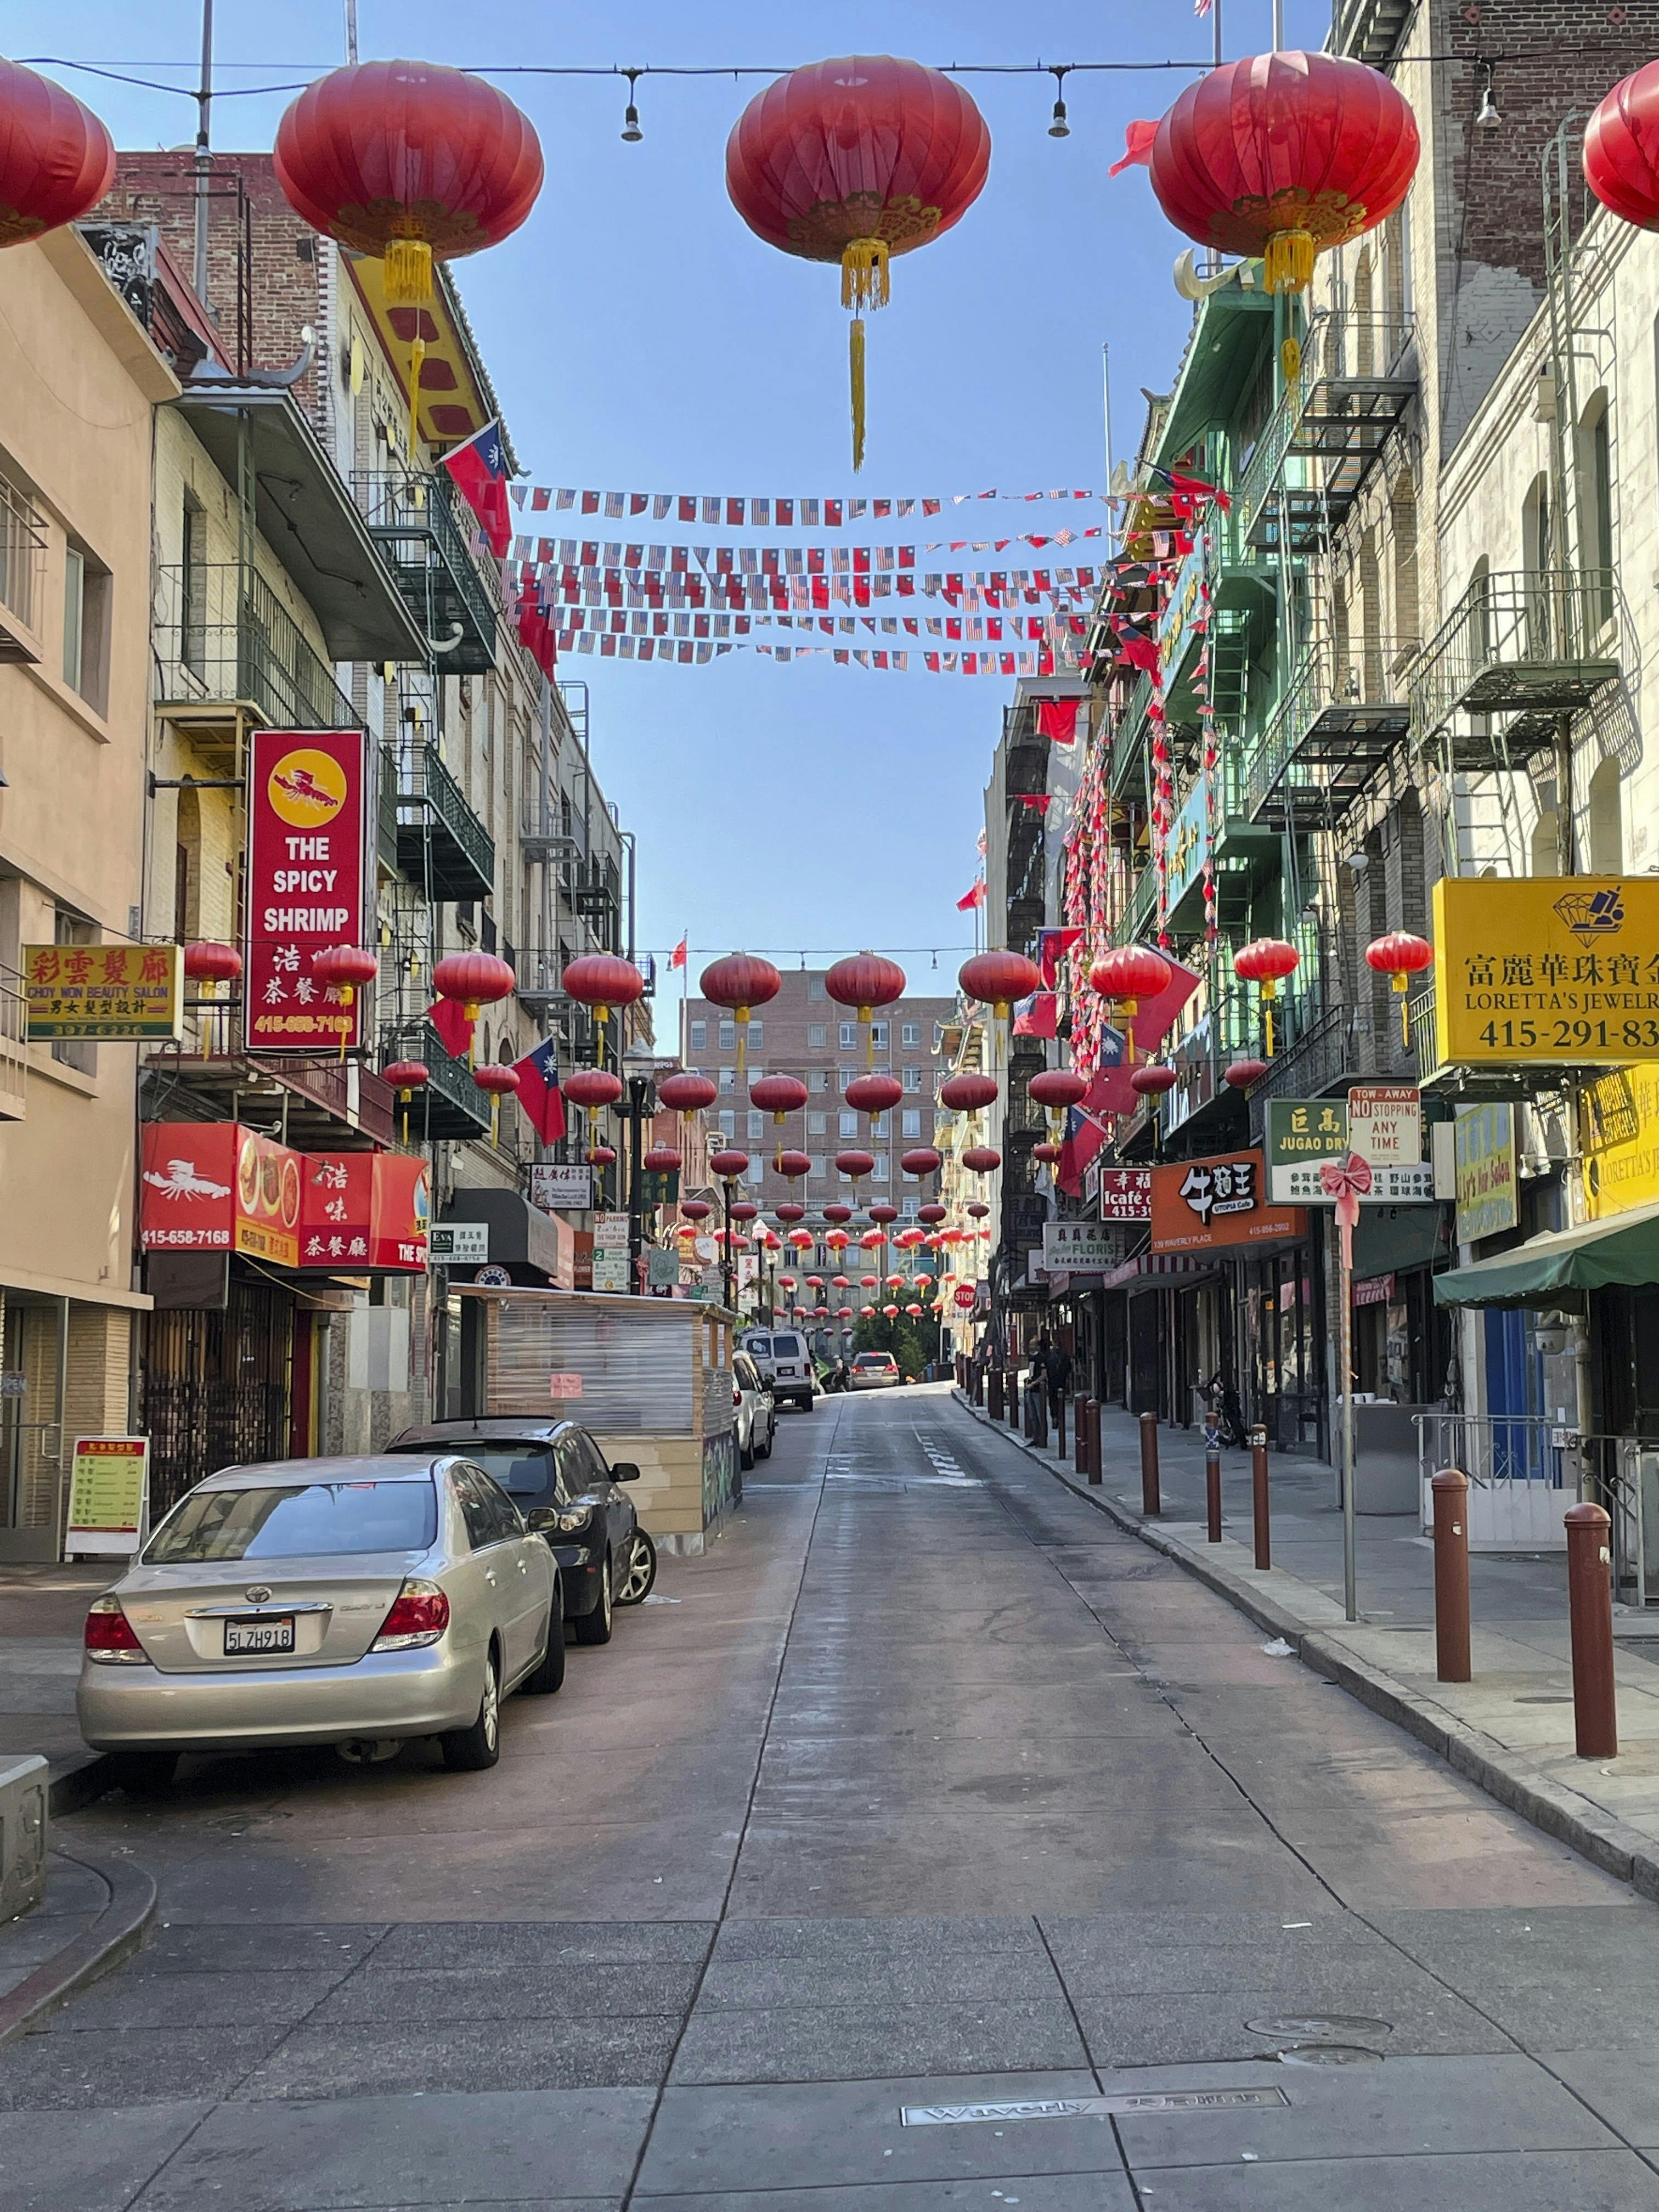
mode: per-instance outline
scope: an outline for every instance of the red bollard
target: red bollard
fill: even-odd
[[[1613,1658],[1608,1514],[1601,1507],[1585,1502],[1565,1513],[1568,1555],[1568,1583],[1577,1754],[1581,1758],[1611,1759],[1618,1751]]]
[[[1085,1415],[1088,1401],[1085,1394],[1076,1393],[1073,1401],[1074,1446],[1074,1472],[1087,1474],[1088,1468],[1087,1431]]]
[[[1085,1401],[1084,1411],[1087,1433],[1085,1445],[1086,1479],[1091,1486],[1097,1486],[1103,1481],[1103,1462],[1101,1423],[1102,1410],[1101,1402],[1091,1397]]]
[[[1432,1477],[1437,1679],[1444,1682],[1466,1683],[1471,1680],[1470,1608],[1467,1514],[1468,1478],[1461,1470],[1447,1468]]]
[[[1218,1447],[1206,1449],[1206,1482],[1207,1519],[1207,1540],[1213,1544],[1221,1543],[1223,1535],[1221,1457]]]
[[[1003,1376],[1000,1368],[992,1367],[987,1372],[987,1408],[989,1419],[994,1423],[1000,1422],[1003,1417]]]
[[[1156,1517],[1161,1515],[1158,1429],[1158,1417],[1156,1412],[1147,1411],[1139,1414],[1140,1456],[1144,1517]]]
[[[1267,1431],[1259,1425],[1251,1432],[1255,1561],[1256,1570],[1265,1571],[1271,1568],[1271,1553]]]
[[[1064,1393],[1056,1395],[1054,1401],[1056,1454],[1058,1458],[1063,1460],[1067,1452],[1066,1427],[1066,1400]]]

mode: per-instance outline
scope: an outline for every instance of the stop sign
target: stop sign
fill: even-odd
[[[964,1283],[957,1285],[954,1295],[955,1303],[958,1309],[967,1310],[972,1308],[975,1301],[976,1291],[973,1285]]]

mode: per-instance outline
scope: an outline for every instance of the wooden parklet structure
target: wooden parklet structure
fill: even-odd
[[[732,1365],[736,1316],[708,1303],[599,1293],[457,1285],[479,1316],[468,1413],[539,1419],[567,1415],[592,1433],[608,1459],[635,1462],[641,1471],[635,1498],[641,1521],[663,1551],[700,1553],[722,1514],[742,1494],[733,1415]]]

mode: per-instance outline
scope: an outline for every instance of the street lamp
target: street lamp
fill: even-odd
[[[642,1128],[646,1119],[653,1119],[657,1109],[655,1090],[656,1059],[636,1042],[623,1056],[622,1070],[626,1089],[629,1147],[629,1291],[634,1294],[641,1294],[641,1264],[643,1255]]]

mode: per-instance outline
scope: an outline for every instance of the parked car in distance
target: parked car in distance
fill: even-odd
[[[800,1334],[786,1330],[750,1330],[742,1334],[741,1347],[750,1356],[762,1376],[772,1389],[775,1403],[796,1405],[802,1411],[811,1412],[817,1393],[813,1366],[805,1339]]]
[[[76,1702],[81,1734],[94,1749],[121,1755],[129,1780],[165,1781],[182,1753],[331,1744],[360,1759],[389,1756],[404,1740],[437,1736],[448,1767],[477,1770],[496,1763],[501,1700],[517,1688],[552,1692],[562,1680],[564,1660],[560,1577],[554,1557],[500,1486],[467,1456],[444,1447],[418,1454],[304,1460],[226,1468],[204,1480],[165,1516],[131,1567],[88,1611]]]
[[[899,1384],[902,1378],[896,1358],[891,1353],[879,1352],[865,1352],[855,1354],[851,1369],[851,1387],[854,1389],[889,1387]]]
[[[611,1640],[613,1606],[639,1602],[648,1592],[655,1577],[655,1552],[649,1535],[639,1528],[635,1504],[622,1486],[639,1480],[638,1467],[624,1462],[611,1468],[591,1433],[574,1420],[483,1417],[423,1425],[404,1431],[386,1448],[392,1454],[460,1451],[498,1482],[551,1548],[560,1570],[566,1618],[578,1644],[603,1644]]]
[[[772,1392],[747,1352],[739,1349],[733,1353],[732,1367],[734,1419],[739,1468],[744,1470],[750,1469],[757,1458],[763,1459],[770,1456],[775,1428],[775,1413]]]

